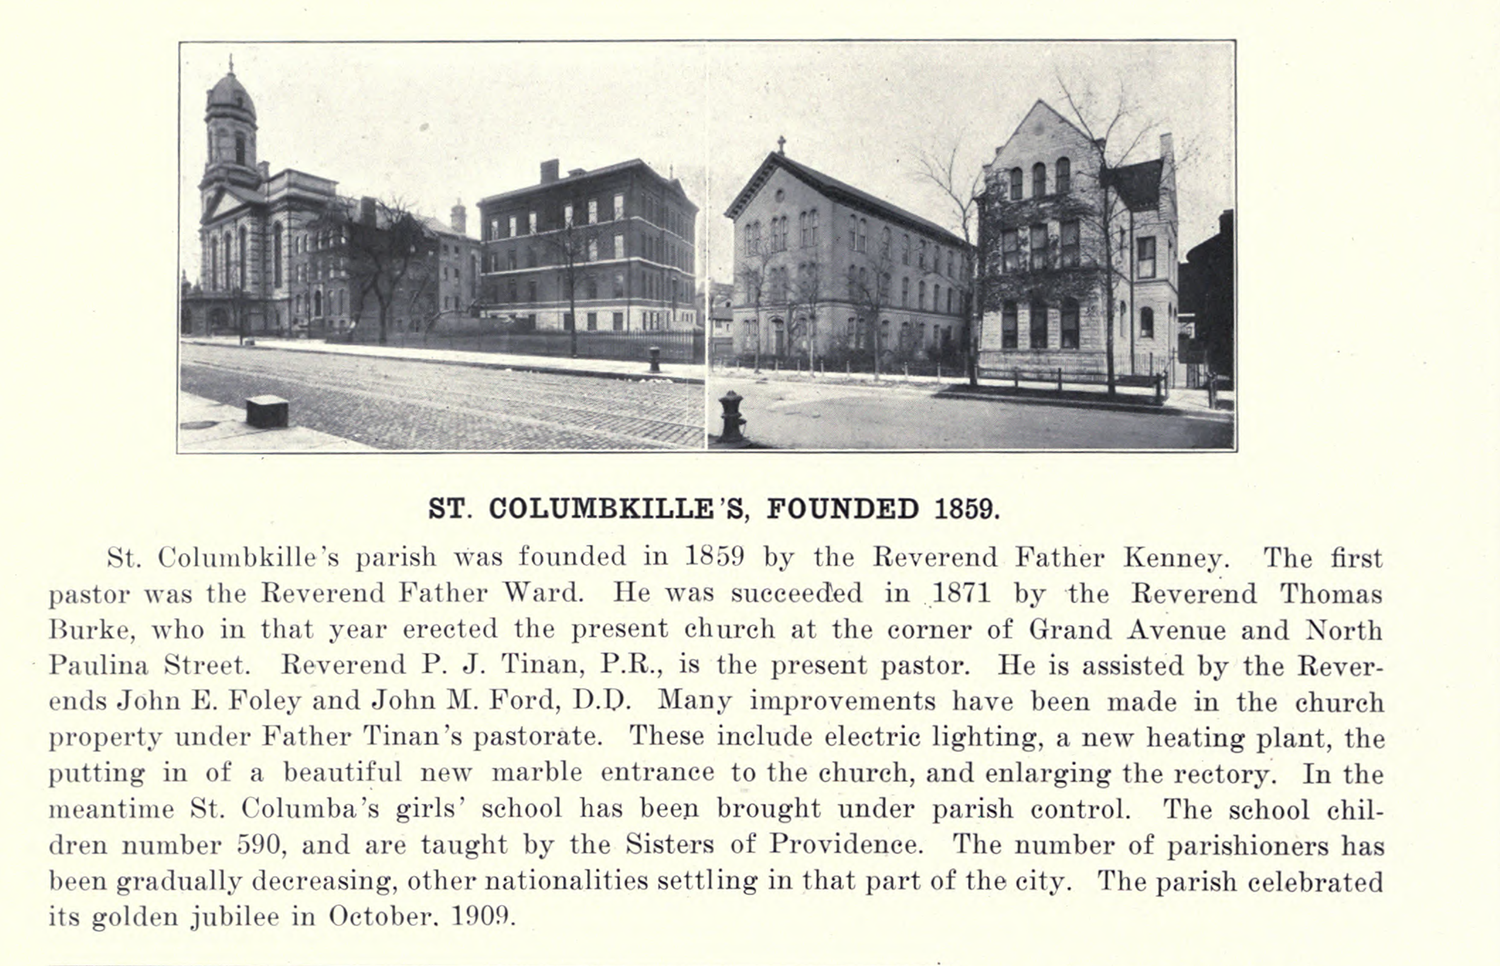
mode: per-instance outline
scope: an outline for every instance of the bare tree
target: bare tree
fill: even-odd
[[[771,275],[778,252],[774,251],[774,246],[765,240],[755,239],[754,246],[742,256],[738,272],[738,281],[743,293],[742,304],[754,308],[756,328],[754,353],[756,370],[761,369],[763,310],[771,306]]]
[[[984,189],[984,177],[982,167],[967,168],[960,159],[965,133],[961,131],[948,144],[930,147],[920,146],[914,150],[917,166],[913,176],[918,180],[933,187],[947,203],[953,224],[958,229],[966,245],[964,279],[969,295],[965,324],[968,334],[966,350],[966,367],[970,385],[976,385],[979,339],[978,300],[975,296],[975,268],[979,261],[971,257],[975,240],[970,232],[977,215],[977,199]]]
[[[859,316],[859,325],[869,334],[873,357],[874,377],[879,379],[882,347],[882,317],[890,308],[894,257],[888,246],[881,246],[874,252],[859,253],[860,264],[850,264],[847,277],[850,301],[854,303]]]
[[[1089,86],[1070,85],[1059,75],[1057,82],[1068,105],[1073,121],[1091,142],[1099,186],[1101,202],[1091,214],[1102,241],[1104,299],[1105,303],[1107,387],[1110,396],[1116,393],[1115,348],[1116,280],[1129,284],[1129,258],[1123,268],[1115,264],[1113,241],[1118,220],[1127,215],[1127,205],[1121,196],[1115,171],[1128,163],[1151,129],[1157,126],[1154,121],[1139,121],[1139,108],[1122,82],[1113,98],[1103,99]]]
[[[325,233],[330,240],[329,254],[341,260],[354,298],[356,319],[361,315],[365,299],[373,297],[378,307],[379,342],[384,345],[388,340],[390,314],[399,294],[436,250],[436,233],[400,199],[378,201],[367,197],[358,202],[350,200],[330,205],[309,226],[314,232]]]
[[[581,202],[564,207],[559,228],[541,236],[544,246],[551,254],[555,263],[561,270],[560,278],[564,286],[569,308],[566,320],[570,338],[570,355],[576,359],[578,353],[578,316],[576,310],[577,287],[584,274],[584,266],[594,259],[597,253],[598,236],[595,227],[578,225],[574,216]]]
[[[791,337],[805,339],[810,374],[814,367],[817,338],[817,313],[827,298],[821,264],[815,261],[800,264],[788,297],[788,314],[791,320]]]

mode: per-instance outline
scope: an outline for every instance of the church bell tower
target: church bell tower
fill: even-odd
[[[257,125],[254,105],[248,93],[235,76],[231,57],[229,72],[208,91],[205,119],[207,138],[206,166],[200,189],[206,193],[219,184],[230,183],[253,189],[259,187],[261,179],[256,160],[256,139]]]

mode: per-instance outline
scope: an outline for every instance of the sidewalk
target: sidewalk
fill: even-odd
[[[1231,391],[1218,392],[1219,408],[1209,409],[1206,390],[1171,389],[1161,404],[1155,403],[1153,389],[1144,387],[1118,387],[1113,399],[1101,384],[1064,382],[1060,394],[1055,382],[1042,383],[1022,381],[1018,389],[1010,379],[980,378],[977,387],[971,387],[962,371],[943,376],[921,375],[904,376],[900,370],[882,373],[878,379],[871,373],[834,371],[813,374],[806,371],[717,367],[711,371],[710,379],[738,379],[755,381],[800,383],[806,385],[844,386],[916,391],[948,398],[1080,408],[1091,408],[1195,417],[1234,422],[1235,393]]]
[[[295,426],[275,429],[257,429],[245,423],[245,409],[179,391],[178,412],[178,452],[183,453],[216,452],[245,453],[281,452],[368,452],[376,450],[363,444],[304,427]]]
[[[354,344],[258,337],[253,346],[245,346],[246,351],[275,350],[402,359],[432,363],[522,371],[636,380],[653,378],[682,383],[703,384],[705,367],[695,364],[661,362],[659,373],[650,373],[648,362],[602,359],[567,358],[451,349]],[[239,347],[239,338],[232,336],[186,336],[181,341],[190,344]]]

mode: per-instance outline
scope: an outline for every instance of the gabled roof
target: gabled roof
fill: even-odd
[[[771,152],[742,189],[724,214],[731,219],[737,218],[777,169],[784,170],[831,199],[934,237],[948,244],[963,248],[968,244],[947,229],[839,180],[793,160],[778,152]]]
[[[588,180],[624,171],[633,168],[639,168],[664,185],[672,189],[682,201],[697,211],[697,206],[689,199],[679,179],[663,177],[640,158],[636,158],[627,161],[615,163],[574,175],[561,176],[555,181],[543,182],[482,198],[477,204],[481,206],[517,199],[533,194],[553,191],[562,186],[579,184]]]
[[[1004,144],[997,148],[996,155],[1017,136],[1039,110],[1051,115],[1054,119],[1072,130],[1087,144],[1094,144],[1093,139],[1072,121],[1055,109],[1045,101],[1038,99],[1019,123]]]
[[[1131,210],[1139,211],[1156,209],[1159,202],[1163,160],[1158,159],[1135,164],[1119,166],[1109,170],[1109,178],[1112,185]]]

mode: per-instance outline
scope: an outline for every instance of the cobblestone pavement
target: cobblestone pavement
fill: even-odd
[[[326,354],[298,354],[246,348],[182,344],[181,349],[181,389],[197,395],[239,406],[247,396],[270,393],[288,399],[293,423],[384,449],[415,450],[586,450],[699,449],[703,447],[703,386],[660,381],[597,378]]]

